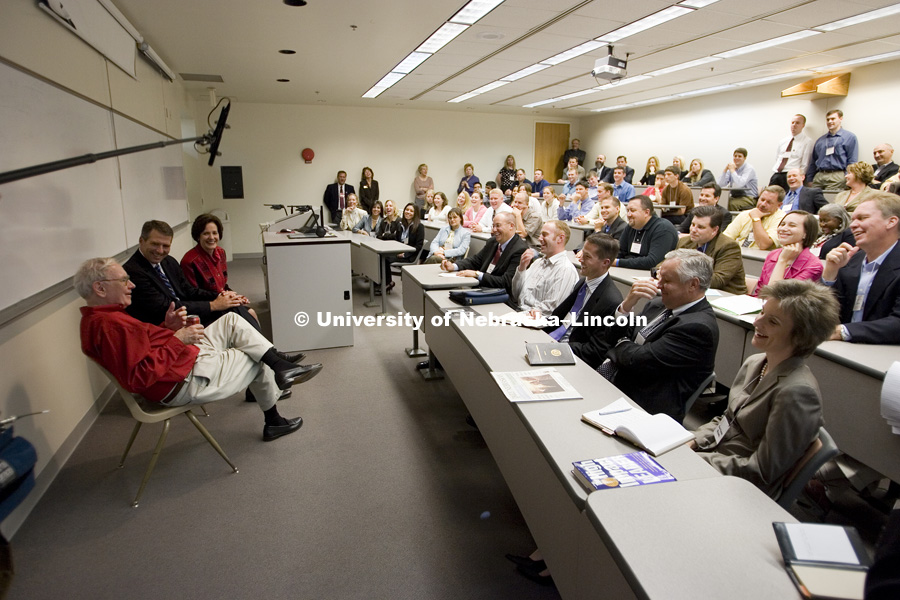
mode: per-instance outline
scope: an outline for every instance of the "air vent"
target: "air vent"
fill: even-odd
[[[179,73],[180,77],[185,81],[218,83],[224,83],[223,78],[219,75],[202,74],[184,73]]]

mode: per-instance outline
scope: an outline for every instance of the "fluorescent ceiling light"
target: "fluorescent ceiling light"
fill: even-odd
[[[862,23],[900,13],[900,4],[886,7],[876,10],[858,15],[815,27],[814,29],[827,32]]]
[[[699,9],[712,4],[719,0],[683,0],[685,1],[679,2],[679,6],[684,6],[692,8]]]
[[[587,89],[557,97],[553,100],[561,101],[570,99],[590,94],[596,93],[602,90],[597,87],[593,88]]]
[[[650,75],[639,75],[637,76],[629,77],[613,83],[613,82],[605,84],[595,89],[603,90],[611,89],[634,83],[648,79],[650,79]]]
[[[556,65],[587,53],[604,46],[606,44],[591,40],[540,62],[549,65]]]
[[[879,62],[900,57],[900,51],[886,53],[858,59],[851,60],[824,66],[811,68],[814,72],[833,70],[866,63],[875,62]]]
[[[801,71],[797,71],[759,78],[740,82],[736,82],[736,86],[750,86],[762,84],[795,77],[807,76],[813,73],[808,70],[803,70]]]
[[[457,103],[462,102],[480,94],[472,92],[467,93],[455,98],[447,101],[450,103]]]
[[[508,84],[508,81],[502,81],[498,80],[487,84],[476,89],[471,92],[474,94],[481,94],[490,91]]]
[[[675,94],[673,97],[678,98],[682,98],[705,94],[730,89],[737,87],[737,84],[725,84],[717,86]]]
[[[646,76],[651,77],[659,76],[709,63],[709,62],[713,62],[721,59],[714,56],[708,56],[706,57],[680,64],[650,72],[645,74]]]
[[[372,87],[380,87],[389,88],[403,78],[405,74],[391,72],[387,74],[379,81]]]
[[[621,104],[623,105],[618,105],[607,107],[600,108],[596,109],[592,109],[591,112],[601,112],[612,111],[622,109],[631,106],[631,104]]]
[[[753,52],[767,48],[786,44],[793,41],[820,34],[822,32],[809,30],[801,31],[771,39],[728,51],[713,55],[720,58],[729,58]]]
[[[423,43],[414,51],[419,52],[435,53],[468,28],[468,25],[452,23],[445,23]]]
[[[529,104],[523,105],[524,108],[531,108],[540,106],[552,103],[556,101],[556,98],[552,98],[550,99],[544,100],[536,102]]]
[[[693,9],[677,6],[672,6],[608,33],[595,39],[604,43],[615,42],[638,33],[674,19],[688,13],[693,12]]]
[[[365,98],[375,98],[388,88],[384,87],[374,86],[369,90],[361,97]]]
[[[475,23],[490,12],[505,0],[472,0],[453,16],[448,20],[451,22],[471,25]]]
[[[412,52],[391,71],[397,73],[408,74],[423,62],[429,58],[431,54],[419,52]]]
[[[550,67],[550,65],[538,63],[520,70],[502,78],[500,80],[512,82]]]

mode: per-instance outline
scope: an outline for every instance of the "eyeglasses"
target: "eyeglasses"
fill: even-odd
[[[131,277],[126,275],[126,276],[122,278],[112,279],[102,279],[97,281],[108,282],[118,282],[124,284],[122,285],[126,285],[131,281]]]

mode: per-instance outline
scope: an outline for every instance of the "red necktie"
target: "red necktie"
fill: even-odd
[[[499,243],[498,245],[492,261],[491,263],[492,265],[496,265],[501,255],[501,249]]]
[[[777,171],[782,172],[786,166],[788,161],[788,157],[784,157],[779,165]],[[787,147],[785,152],[788,153],[791,151],[793,142],[793,137],[792,137]]]

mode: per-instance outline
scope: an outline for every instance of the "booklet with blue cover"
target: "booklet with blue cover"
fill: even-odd
[[[597,490],[653,484],[672,481],[677,479],[645,452],[636,452],[627,454],[574,462],[573,476],[590,492]]]

